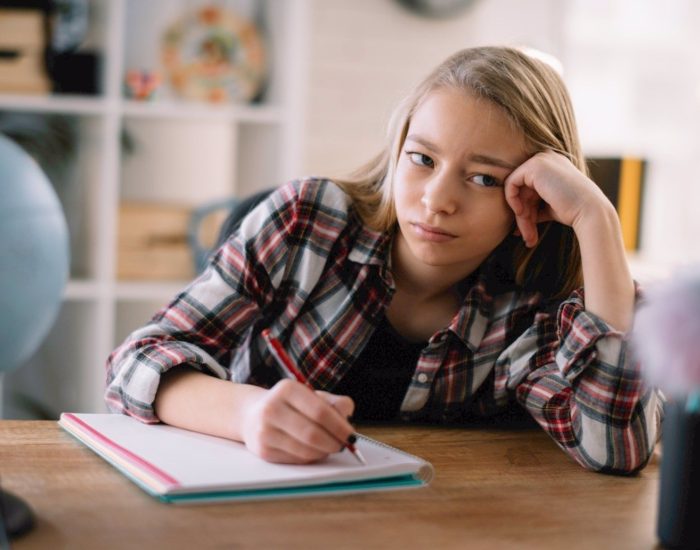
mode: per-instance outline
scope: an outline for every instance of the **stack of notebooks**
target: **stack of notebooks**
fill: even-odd
[[[151,495],[167,503],[193,503],[338,494],[426,486],[434,474],[432,466],[424,460],[364,436],[359,436],[356,445],[366,460],[368,465],[359,464],[348,450],[334,454],[323,461],[308,465],[290,465],[269,463],[252,454],[243,444],[161,424],[149,425],[123,415],[62,413],[59,425],[115,467]]]

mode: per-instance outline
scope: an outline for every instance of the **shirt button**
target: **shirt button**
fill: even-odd
[[[427,374],[423,373],[420,373],[417,378],[418,382],[421,383],[426,383],[428,379],[428,378]]]

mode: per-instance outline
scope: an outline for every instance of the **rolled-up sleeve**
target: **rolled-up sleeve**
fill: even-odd
[[[276,191],[247,216],[240,228],[218,251],[205,271],[167,306],[157,313],[148,325],[134,332],[109,357],[106,368],[107,372],[105,399],[110,410],[131,415],[145,422],[158,423],[153,404],[161,377],[167,371],[177,366],[187,366],[223,379],[236,378],[230,369],[231,352],[244,343],[250,328],[259,317],[263,308],[273,300],[275,288],[280,282],[286,263],[287,239],[294,223],[297,187],[294,181]]]
[[[509,388],[515,391],[518,400],[564,451],[587,469],[612,473],[632,473],[644,467],[652,454],[662,416],[662,400],[659,392],[644,383],[638,361],[632,355],[627,335],[618,331],[584,308],[583,291],[579,290],[549,313],[538,313],[531,327],[503,353],[498,362],[512,365],[508,381]]]

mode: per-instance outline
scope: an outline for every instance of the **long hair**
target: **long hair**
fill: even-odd
[[[558,73],[549,65],[516,49],[504,47],[478,47],[459,51],[441,64],[396,106],[389,123],[386,146],[380,154],[346,178],[337,182],[350,196],[359,215],[365,224],[377,231],[392,231],[397,222],[393,199],[393,184],[395,171],[412,116],[428,94],[437,89],[457,89],[489,101],[501,107],[518,130],[522,131],[533,153],[550,149],[565,156],[583,173],[588,173],[578,137],[574,114],[568,92]],[[500,259],[516,284],[524,289],[538,291],[549,297],[564,297],[582,284],[581,260],[578,243],[572,229],[556,222],[540,223],[538,244],[532,249],[527,249],[521,239],[506,238],[509,246],[499,247],[501,254],[507,249],[507,256]]]

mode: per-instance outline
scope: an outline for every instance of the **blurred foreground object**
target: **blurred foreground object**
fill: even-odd
[[[4,136],[0,135],[0,374],[20,366],[36,351],[56,319],[69,269],[69,253],[67,224],[59,201],[51,185],[37,164],[24,150]],[[28,531],[33,525],[32,515],[27,505],[13,494],[0,492],[3,525],[11,536]]]
[[[689,412],[700,413],[697,395],[700,390],[700,266],[679,271],[674,277],[650,287],[646,293],[646,300],[640,307],[635,319],[634,340],[647,380],[678,401],[686,401]]]
[[[662,544],[674,548],[695,549],[700,548],[700,429],[700,266],[679,273],[670,280],[650,288],[647,302],[641,306],[636,316],[633,338],[636,352],[641,361],[647,380],[669,395],[669,401],[666,406],[663,428],[663,452],[661,461],[660,486],[657,533]]]

